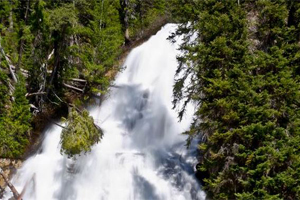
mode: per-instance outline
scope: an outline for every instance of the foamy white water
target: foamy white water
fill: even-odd
[[[175,30],[176,25],[168,24],[161,29],[158,33],[142,45],[132,50],[125,63],[126,68],[117,78],[115,83],[118,87],[112,89],[109,96],[101,106],[93,106],[89,111],[99,126],[104,130],[104,136],[101,142],[93,147],[92,152],[81,156],[76,160],[71,160],[60,154],[60,138],[61,128],[54,125],[46,131],[44,140],[40,151],[26,161],[14,177],[12,182],[20,192],[27,182],[27,188],[23,200],[135,200],[158,200],[205,199],[205,195],[201,190],[199,185],[194,176],[194,169],[196,155],[195,148],[188,149],[184,146],[186,137],[180,134],[189,127],[193,113],[191,107],[188,111],[184,120],[179,123],[175,112],[172,108],[172,91],[175,71],[177,67],[176,55],[178,54],[177,44],[172,44],[166,40],[170,33]],[[9,199],[12,195],[8,189],[4,199]]]

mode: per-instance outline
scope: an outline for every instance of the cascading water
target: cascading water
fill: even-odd
[[[27,184],[24,200],[50,200],[54,199],[65,200],[125,200],[130,199],[139,200],[144,199],[148,200],[205,199],[205,195],[201,190],[199,184],[194,177],[195,153],[195,147],[188,150],[184,147],[186,136],[179,134],[187,129],[191,122],[192,110],[188,111],[184,120],[179,123],[171,104],[173,80],[177,64],[176,57],[178,53],[176,44],[172,44],[166,40],[170,33],[175,30],[176,25],[168,24],[161,29],[158,33],[142,45],[134,49],[129,55],[124,65],[126,69],[117,78],[115,82],[116,88],[112,89],[109,96],[101,106],[94,106],[89,110],[96,122],[104,131],[104,136],[101,142],[93,147],[92,152],[81,156],[76,160],[69,159],[60,154],[60,138],[61,128],[54,125],[47,130],[40,152],[28,159],[14,177],[12,181],[19,192]],[[8,189],[4,199],[9,199],[12,195]]]

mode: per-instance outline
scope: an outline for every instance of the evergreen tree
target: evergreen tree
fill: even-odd
[[[29,142],[29,133],[31,126],[31,116],[30,109],[28,101],[25,96],[26,92],[25,84],[25,80],[20,73],[19,76],[19,80],[15,87],[15,92],[14,90],[13,96],[14,100],[10,108],[5,110],[4,113],[0,118],[1,119],[0,124],[0,134],[1,140],[0,147],[0,154],[5,157],[21,157],[23,154]],[[7,106],[8,102],[5,102]]]
[[[0,156],[7,157],[20,157],[31,140],[30,133],[31,127],[38,127],[37,121],[60,108],[66,108],[69,103],[79,102],[96,93],[104,94],[107,90],[113,74],[119,69],[119,61],[122,51],[127,49],[124,42],[127,38],[125,36],[125,30],[130,28],[131,40],[141,37],[141,32],[154,25],[162,25],[156,21],[160,18],[165,18],[165,13],[168,8],[165,1],[157,0],[138,1],[134,0],[103,0],[99,1],[83,0],[26,0],[22,1],[14,0],[2,0],[0,4],[0,40],[1,44],[0,69],[0,116],[1,120],[0,125],[1,129]],[[124,21],[125,11],[127,15],[128,21]],[[32,115],[29,111],[29,103],[31,108]],[[87,144],[93,145],[93,141]],[[87,146],[83,149],[87,150]]]
[[[177,1],[178,4],[182,3],[185,10],[181,16],[176,18],[182,22],[173,38],[183,34],[184,41],[180,48],[184,54],[178,58],[180,64],[177,71],[178,77],[174,86],[174,105],[183,105],[179,111],[179,117],[183,116],[187,102],[194,101],[198,106],[191,129],[185,133],[189,135],[188,143],[195,137],[201,137],[202,141],[199,147],[201,157],[197,168],[208,195],[213,199],[299,199],[299,174],[298,170],[300,157],[299,146],[299,132],[298,127],[299,119],[299,85],[298,72],[295,65],[299,60],[298,54],[299,46],[298,30],[299,20],[298,14],[299,3],[286,1],[269,1],[263,0],[252,2],[223,1],[209,0],[203,1]],[[251,25],[251,12],[258,18]],[[184,84],[187,80],[191,84]]]

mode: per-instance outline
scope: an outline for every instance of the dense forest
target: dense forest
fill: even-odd
[[[187,147],[194,138],[200,139],[197,169],[196,175],[203,186],[208,199],[300,199],[300,51],[300,2],[287,0],[259,0],[255,1],[239,0],[165,0],[22,0],[2,0],[0,6],[0,157],[18,158],[23,156],[35,137],[33,133],[42,119],[50,116],[59,111],[66,109],[68,126],[64,128],[61,140],[63,153],[71,157],[83,151],[89,151],[92,145],[99,141],[103,134],[93,121],[86,110],[79,108],[81,103],[93,94],[106,93],[115,72],[120,70],[118,64],[126,48],[136,41],[142,38],[149,29],[170,22],[178,22],[178,30],[169,37],[170,42],[175,42],[180,35],[183,39],[180,48],[183,54],[178,55],[178,66],[175,79],[173,103],[180,119],[184,116],[187,104],[192,103],[196,106],[192,125],[189,130],[183,134],[188,134]]]
[[[69,111],[68,107],[76,107],[92,94],[104,94],[107,90],[114,73],[119,70],[118,61],[128,45],[151,33],[144,33],[163,24],[168,17],[166,1],[119,0],[104,0],[100,1],[84,0],[3,0],[0,4],[0,125],[0,157],[20,158],[34,138],[35,129],[52,115],[58,112]],[[81,146],[100,140],[101,132],[91,142],[89,138],[79,141],[86,131],[79,126],[71,129],[76,132],[75,138],[63,137],[62,141],[65,152],[76,152],[89,149]],[[90,122],[85,128],[91,127],[94,123],[88,119],[83,119],[83,124]],[[83,116],[85,112],[77,109],[71,109]],[[73,141],[82,144],[79,149]],[[71,123],[73,119],[70,115]]]
[[[199,147],[200,153],[197,167],[198,175],[202,182],[209,198],[214,199],[300,199],[300,109],[300,33],[300,2],[285,0],[230,1],[207,0],[200,1],[184,0],[177,0],[175,15],[181,23],[176,33],[169,39],[175,39],[179,35],[183,35],[184,41],[180,48],[184,53],[178,57],[179,63],[176,81],[174,88],[174,104],[179,110],[179,117],[183,116],[188,102],[194,102],[197,107],[191,129],[185,133],[189,135],[188,144],[194,137],[200,137],[202,141]]]

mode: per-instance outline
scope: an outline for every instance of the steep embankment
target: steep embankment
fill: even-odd
[[[87,200],[105,199],[109,200],[122,199],[132,199],[203,200],[205,197],[194,175],[193,165],[197,162],[195,155],[195,148],[185,149],[185,136],[179,134],[189,127],[193,112],[192,108],[187,112],[187,116],[182,122],[178,122],[176,114],[171,105],[173,80],[177,65],[176,57],[178,44],[172,44],[166,40],[171,31],[175,31],[176,25],[168,24],[161,29],[158,33],[140,46],[134,49],[128,56],[124,65],[127,66],[123,72],[118,75],[114,83],[117,87],[111,89],[109,96],[100,107],[98,103],[88,108],[95,121],[104,130],[104,136],[99,144],[93,146],[92,151],[73,160],[61,154],[59,142],[62,128],[55,125],[48,130],[40,152],[27,160],[12,181],[18,190],[22,190],[26,182],[28,182],[24,199],[42,199],[49,200],[58,199]],[[5,200],[12,195],[7,191]]]
[[[40,114],[34,117],[33,123],[35,128],[32,130],[30,143],[22,159],[18,159],[0,158],[0,166],[3,170],[4,174],[9,180],[18,168],[19,169],[22,165],[23,160],[29,157],[38,150],[41,146],[43,135],[41,135],[46,128],[51,122],[51,119],[56,120],[63,116],[66,116],[66,109],[62,112],[61,108],[54,109],[47,109],[47,111]],[[161,17],[163,18],[158,18],[148,27],[143,30],[138,36],[134,37],[130,42],[125,45],[121,47],[123,51],[117,59],[116,63],[112,69],[107,72],[106,76],[108,76],[111,83],[117,74],[120,70],[124,63],[127,56],[131,50],[141,44],[147,40],[159,30],[163,25],[167,23],[168,19],[165,17]],[[4,179],[0,175],[0,199],[6,185]],[[70,103],[72,103],[77,99],[81,97],[77,95],[79,94],[69,93],[68,99],[70,99]]]
[[[51,119],[66,116],[70,107],[82,107],[83,103],[94,93],[105,93],[116,72],[120,70],[119,65],[127,51],[139,42],[146,38],[165,22],[168,16],[169,2],[163,1],[116,1],[112,0],[104,1],[89,1],[84,0],[71,2],[57,1],[53,2],[37,1],[0,1],[0,16],[1,25],[0,50],[1,56],[0,73],[0,136],[4,139],[0,141],[0,157],[11,158],[22,158],[35,141],[45,126]]]
[[[299,149],[300,137],[299,121],[300,117],[300,77],[299,58],[300,5],[299,1],[271,0],[243,1],[226,1],[210,0],[204,1],[176,1],[181,7],[177,13],[184,23],[177,32],[185,37],[186,43],[182,44],[181,48],[184,52],[179,59],[180,63],[174,91],[174,103],[180,106],[180,116],[183,116],[185,110],[184,106],[186,102],[192,101],[197,104],[197,110],[194,117],[194,122],[190,130],[186,132],[191,139],[200,137],[202,141],[199,146],[200,154],[198,168],[199,178],[203,180],[205,190],[210,199],[300,199],[300,153]]]

